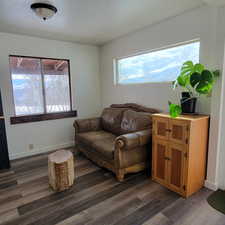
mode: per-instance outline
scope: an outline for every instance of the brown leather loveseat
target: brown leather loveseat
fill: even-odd
[[[151,114],[160,112],[158,110],[145,107],[131,103],[125,104],[114,104],[103,110],[101,117],[97,118],[83,119],[79,119],[74,122],[75,132],[75,141],[77,150],[85,154],[90,159],[102,167],[104,167],[112,171],[116,174],[118,180],[122,182],[125,174],[140,171],[146,168],[147,152],[151,152],[150,142],[151,144],[151,129],[152,125]]]

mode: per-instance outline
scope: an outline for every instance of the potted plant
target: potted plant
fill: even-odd
[[[174,91],[177,87],[181,87],[184,90],[181,95],[183,96],[180,100],[180,105],[169,103],[170,116],[174,117],[178,116],[182,113],[193,114],[195,113],[197,99],[201,96],[203,95],[210,96],[215,80],[219,75],[220,74],[219,70],[212,71],[208,69],[205,68],[205,66],[199,63],[195,64],[191,61],[186,61],[183,65],[181,69],[180,75],[177,78],[173,83],[173,87]]]

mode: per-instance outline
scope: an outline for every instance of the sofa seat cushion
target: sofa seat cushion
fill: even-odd
[[[80,132],[77,136],[78,141],[83,143],[93,148],[93,151],[96,151],[101,154],[106,158],[110,160],[112,160],[114,157],[114,142],[116,138],[116,136],[108,132],[102,130],[100,131],[96,131],[81,133]]]
[[[115,150],[114,146],[114,142],[116,138],[116,136],[113,136],[108,138],[100,140],[99,140],[93,143],[93,146],[96,151],[100,153],[106,158],[110,160],[113,160],[114,158],[114,150]]]
[[[152,125],[152,120],[151,113],[141,112],[137,112],[132,110],[128,110],[123,113],[123,116],[121,124],[121,130],[123,134],[125,134],[138,131],[149,129],[151,129]]]

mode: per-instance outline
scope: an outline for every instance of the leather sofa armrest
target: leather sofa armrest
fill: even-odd
[[[121,135],[120,136],[116,138],[115,142],[116,148],[127,150],[132,149],[137,147],[146,145],[147,144],[151,141],[151,135],[152,133],[150,129],[146,130],[145,130],[132,133]]]
[[[81,119],[79,119],[75,120],[73,125],[75,129],[75,132],[78,133],[93,131],[101,130],[101,118],[99,117],[97,118]]]

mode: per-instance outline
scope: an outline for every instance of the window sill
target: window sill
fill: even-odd
[[[19,116],[15,116],[10,118],[10,123],[13,124],[19,124],[23,123],[36,122],[48,120],[52,120],[59,119],[75,117],[77,116],[77,111],[69,111],[67,112],[63,112],[53,113],[45,114],[31,115]]]

